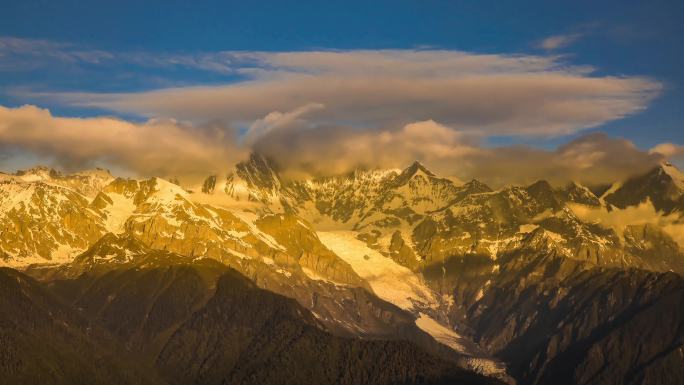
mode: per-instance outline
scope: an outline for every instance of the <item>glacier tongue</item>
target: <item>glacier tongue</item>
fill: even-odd
[[[406,310],[416,310],[416,305],[422,308],[435,308],[439,305],[433,292],[409,269],[398,264],[393,260],[368,247],[364,242],[356,238],[356,232],[350,231],[332,231],[328,232],[316,232],[322,243],[350,265],[357,274],[368,282],[375,293],[380,298]]]
[[[462,363],[470,369],[485,375],[500,376],[505,375],[505,366],[501,363],[488,357],[476,344],[461,336],[455,331],[439,322],[424,312],[436,311],[440,306],[436,296],[421,280],[417,275],[407,268],[398,264],[393,260],[368,247],[364,242],[357,239],[354,231],[322,231],[317,234],[322,243],[351,265],[355,272],[367,281],[377,296],[417,315],[416,326],[433,337],[438,342],[461,354],[467,356]]]
[[[466,342],[464,338],[454,331],[442,325],[429,316],[421,312],[416,320],[416,324],[419,328],[432,336],[439,342],[461,353],[468,353],[468,350],[465,345]]]

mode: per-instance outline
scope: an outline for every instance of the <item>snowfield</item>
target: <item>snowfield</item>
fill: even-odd
[[[125,223],[131,216],[137,208],[132,199],[120,194],[111,192],[106,195],[114,202],[110,205],[106,206],[103,210],[106,214],[105,226],[109,232],[117,234],[123,233],[125,228],[124,227]]]
[[[367,281],[377,296],[404,309],[417,313],[416,326],[433,337],[436,341],[466,356],[463,364],[470,369],[485,375],[492,375],[497,376],[505,372],[505,367],[500,363],[487,357],[475,344],[417,309],[415,305],[419,304],[425,307],[436,307],[438,303],[432,291],[421,282],[420,278],[407,268],[400,265],[391,259],[368,247],[364,242],[357,239],[354,231],[324,231],[317,234],[322,243],[350,265],[356,273]]]
[[[356,233],[351,231],[332,231],[328,232],[316,232],[322,243],[350,265],[357,274],[368,282],[377,296],[406,310],[415,310],[414,303],[420,303],[426,306],[436,305],[437,301],[431,290],[409,269],[398,264],[393,260],[368,247],[364,242],[356,238]]]
[[[461,353],[467,354],[468,350],[464,344],[464,338],[454,331],[442,325],[435,320],[424,313],[421,313],[415,323],[422,330],[433,336],[433,338],[442,344],[448,346],[454,350]]]

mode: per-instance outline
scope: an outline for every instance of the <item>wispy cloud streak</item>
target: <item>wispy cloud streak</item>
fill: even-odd
[[[543,49],[549,51],[557,50],[569,46],[582,38],[585,35],[581,33],[568,33],[570,34],[565,34],[550,36],[542,40],[538,43],[538,47]]]

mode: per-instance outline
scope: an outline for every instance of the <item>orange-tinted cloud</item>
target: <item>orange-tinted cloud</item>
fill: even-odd
[[[495,187],[510,184],[522,184],[544,179],[559,185],[573,180],[589,185],[605,184],[625,179],[635,174],[647,171],[664,159],[662,155],[641,151],[628,140],[609,137],[601,133],[583,136],[553,150],[547,150],[526,146],[485,147],[480,144],[477,139],[430,120],[406,125],[399,129],[365,130],[347,126],[320,126],[303,129],[296,126],[284,127],[270,132],[255,142],[253,148],[276,161],[286,176],[293,178],[308,176],[324,176],[348,173],[357,168],[402,168],[418,159],[438,174],[465,180],[476,178]]]
[[[225,170],[242,157],[244,151],[237,147],[235,138],[224,127],[206,126],[200,128],[170,120],[153,120],[139,124],[108,117],[88,118],[67,118],[55,117],[47,110],[31,106],[16,108],[7,108],[0,106],[0,143],[8,147],[20,149],[42,157],[53,159],[57,164],[67,168],[75,168],[93,164],[109,164],[132,171],[142,176],[183,176],[189,178],[203,178],[218,171]]]
[[[655,146],[648,151],[651,153],[656,154],[660,154],[667,158],[680,158],[684,157],[684,146],[672,143],[662,143]]]
[[[662,153],[641,151],[627,140],[611,138],[603,134],[593,134],[581,137],[553,150],[546,150],[525,146],[483,147],[477,139],[431,120],[410,123],[401,127],[370,130],[338,125],[309,126],[305,118],[306,112],[313,113],[324,107],[313,106],[291,113],[282,113],[266,121],[275,126],[257,133],[249,142],[240,139],[223,126],[209,125],[200,127],[169,120],[153,120],[141,124],[107,117],[93,118],[69,118],[55,117],[46,110],[31,106],[17,108],[0,108],[0,145],[49,159],[64,167],[76,168],[94,165],[112,166],[142,176],[178,176],[185,181],[197,181],[211,174],[224,173],[251,151],[256,151],[274,159],[287,178],[344,174],[358,168],[402,168],[418,159],[438,174],[465,180],[476,178],[494,186],[527,183],[543,178],[557,184],[573,180],[588,184],[602,184],[624,179],[636,173],[644,172],[665,158]]]

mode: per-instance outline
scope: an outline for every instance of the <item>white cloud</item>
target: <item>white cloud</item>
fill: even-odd
[[[111,94],[73,93],[47,95],[51,100],[73,105],[102,108],[149,117],[170,117],[197,122],[220,118],[237,126],[249,126],[274,111],[294,111],[305,105],[324,105],[325,109],[316,112],[315,124],[347,124],[366,127],[399,127],[412,122],[432,119],[457,130],[485,135],[525,135],[548,136],[570,134],[614,120],[642,110],[661,92],[661,84],[648,78],[632,77],[593,76],[591,68],[565,65],[557,57],[521,55],[487,55],[453,51],[377,50],[369,51],[268,52],[226,52],[213,54],[210,61],[244,77],[242,81],[225,85],[160,89],[147,92]]]
[[[651,153],[656,154],[660,154],[667,158],[675,158],[684,157],[684,146],[672,143],[662,143],[655,146],[648,151]]]
[[[0,71],[28,71],[53,66],[56,64],[66,64],[71,65],[80,64],[97,64],[115,59],[115,54],[100,50],[95,50],[81,49],[71,44],[56,42],[48,40],[19,38],[14,37],[0,36]]]
[[[319,110],[324,108],[323,104],[311,103],[297,108],[292,111],[284,113],[278,111],[274,111],[268,114],[263,118],[257,120],[251,124],[244,136],[244,142],[250,144],[269,133],[273,130],[300,122],[300,117],[314,111]]]
[[[630,206],[623,209],[613,209],[609,211],[606,207],[592,207],[579,204],[570,204],[569,206],[574,213],[581,219],[586,222],[599,222],[603,227],[611,228],[618,234],[622,235],[627,226],[638,226],[650,224],[660,228],[683,248],[684,246],[684,226],[679,215],[664,215],[656,210],[649,199],[635,206]]]
[[[0,70],[62,63],[70,65],[114,65],[123,63],[144,67],[180,67],[231,75],[239,80],[223,85],[168,88],[136,93],[35,93],[24,91],[23,97],[80,106],[101,108],[148,118],[148,123],[137,124],[111,118],[60,118],[36,107],[0,108],[0,144],[73,166],[100,160],[146,175],[204,175],[219,172],[252,148],[275,157],[291,175],[330,175],[361,167],[403,167],[418,158],[441,174],[466,179],[477,177],[493,184],[518,183],[544,178],[560,182],[573,179],[590,183],[615,180],[652,165],[676,144],[663,144],[649,154],[636,149],[630,142],[596,135],[587,136],[550,151],[520,146],[487,148],[478,144],[490,135],[519,136],[559,136],[576,133],[643,110],[661,92],[662,84],[649,78],[595,75],[594,68],[565,64],[559,56],[541,55],[478,54],[445,50],[375,50],[271,52],[227,52],[184,54],[155,54],[147,52],[111,52],[85,49],[72,45],[39,40],[0,38]],[[227,127],[245,127],[248,131],[239,141]]]
[[[584,36],[580,33],[569,33],[571,34],[566,34],[550,36],[544,39],[538,43],[538,47],[546,50],[551,51],[559,49],[564,48],[574,43]]]
[[[233,59],[221,53],[178,54],[141,51],[118,52],[82,47],[74,44],[49,40],[21,38],[6,36],[0,36],[0,71],[24,72],[41,69],[54,69],[56,65],[68,68],[77,68],[82,72],[86,66],[98,65],[112,67],[118,65],[130,65],[143,68],[184,68],[225,74],[234,73]]]

